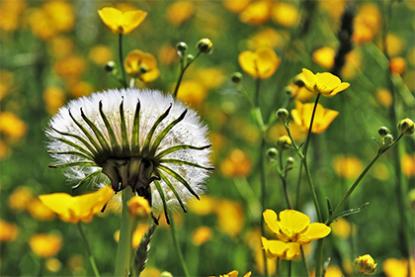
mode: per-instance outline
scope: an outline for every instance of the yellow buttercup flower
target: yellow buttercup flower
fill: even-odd
[[[140,217],[144,217],[148,216],[151,212],[151,208],[148,202],[144,197],[138,196],[136,195],[131,198],[128,202],[128,207],[130,214],[136,216]]]
[[[98,214],[112,197],[114,192],[110,186],[106,186],[98,190],[98,191],[78,196],[74,196],[64,193],[56,193],[44,195],[40,195],[39,198],[44,204],[60,216],[61,220],[72,223],[78,223],[79,221],[90,222],[95,214]]]
[[[302,71],[301,80],[308,89],[315,92],[315,93],[319,93],[325,96],[330,97],[334,96],[348,88],[350,84],[346,82],[342,82],[340,78],[328,72],[318,73],[314,74],[313,72],[309,70],[304,68]]]
[[[43,97],[45,104],[47,112],[52,115],[56,113],[60,107],[64,105],[65,101],[65,96],[64,92],[61,88],[52,86],[51,87],[47,87],[45,91],[43,93]]]
[[[4,135],[8,138],[13,141],[16,141],[20,139],[26,134],[27,130],[27,126],[25,122],[21,120],[18,116],[11,112],[0,112],[0,134]]]
[[[266,79],[272,76],[275,72],[280,64],[280,60],[275,51],[270,48],[261,48],[254,51],[245,51],[239,54],[239,63],[241,67],[244,71],[250,75],[255,78]]]
[[[271,12],[272,2],[268,0],[258,0],[260,1],[255,1],[251,3],[240,13],[239,17],[241,21],[247,24],[255,25],[259,25],[262,24],[268,20],[270,16]]]
[[[240,203],[230,200],[224,199],[217,202],[216,210],[218,222],[217,220],[218,229],[222,232],[226,234],[231,237],[235,237],[240,233],[243,228],[244,224],[244,211]]]
[[[124,66],[127,73],[135,78],[137,78],[144,82],[149,82],[153,81],[159,77],[160,73],[158,69],[156,58],[152,54],[144,52],[140,50],[132,50],[126,57],[124,62]]]
[[[363,168],[363,166],[361,162],[357,157],[353,156],[338,156],[334,158],[333,162],[333,166],[335,171],[337,175],[347,179],[353,179],[357,177],[361,172]]]
[[[238,277],[239,274],[238,271],[234,270],[228,273],[219,275],[219,277]],[[248,272],[244,274],[243,277],[249,277],[251,276],[251,272]]]
[[[404,175],[408,176],[409,177],[415,176],[415,154],[409,155],[411,154],[404,154],[401,160],[402,172],[403,170]]]
[[[403,259],[389,258],[383,262],[383,270],[385,274],[387,277],[415,277],[415,271],[411,269],[411,275],[409,276],[408,273],[408,260]],[[411,259],[411,268],[415,268],[415,259]]]
[[[138,224],[134,231],[133,230],[132,237],[131,245],[133,248],[137,248],[139,245],[142,239],[146,233],[149,229],[149,225],[147,224]],[[114,240],[118,242],[120,237],[120,230],[117,230],[114,234]]]
[[[291,210],[289,209],[281,211],[278,216],[273,210],[267,209],[263,213],[264,222],[268,229],[276,238],[276,240],[269,240],[262,236],[262,245],[268,256],[290,260],[300,255],[300,246],[310,243],[311,241],[323,238],[329,235],[332,229],[323,223],[310,223],[310,219],[307,215],[295,210]]]
[[[243,11],[251,1],[252,0],[237,0],[239,1],[231,0],[223,0],[223,4],[226,9],[234,13],[239,13]]]
[[[189,20],[191,18],[195,11],[194,3],[191,1],[184,0],[186,1],[177,1],[173,3],[167,7],[166,14],[168,21],[172,24],[176,26],[178,26]]]
[[[7,241],[13,241],[16,239],[19,232],[19,231],[16,225],[0,219],[0,242]]]
[[[280,25],[284,27],[289,27],[287,28],[293,27],[299,22],[300,14],[297,7],[295,5],[288,3],[283,2],[279,2],[275,4],[274,4],[272,8],[272,13],[271,11],[273,21]]]
[[[177,99],[178,99],[185,103],[194,108],[199,108],[207,96],[208,92],[207,88],[200,82],[192,80],[187,80],[182,82],[179,88],[177,95]]]
[[[251,36],[249,38],[247,42],[247,45],[249,49],[269,48],[278,48],[282,47],[286,40],[286,37],[281,32],[276,30],[277,29],[269,28],[265,28],[255,33]]]
[[[55,216],[54,212],[39,200],[35,198],[27,205],[27,210],[33,218],[34,218],[41,221],[45,221],[52,220]]]
[[[58,253],[62,246],[62,237],[56,234],[37,234],[35,235],[34,235],[30,238],[29,243],[31,250],[38,256],[44,258],[46,258],[54,256]]]
[[[202,226],[200,227],[199,227],[193,232],[192,237],[192,241],[195,245],[199,246],[207,242],[212,236],[212,229],[206,226]]]
[[[143,21],[147,15],[147,12],[140,10],[131,10],[123,12],[115,8],[109,7],[105,7],[97,11],[100,17],[104,24],[113,32],[117,34],[127,34],[131,32],[139,26]]]
[[[332,227],[333,234],[343,239],[346,239],[351,235],[352,231],[352,224],[347,221],[347,220],[343,218],[339,218],[331,224],[331,229]]]
[[[208,215],[214,212],[217,205],[217,200],[207,195],[203,195],[200,199],[201,200],[193,199],[188,202],[188,209],[193,213],[197,215]]]
[[[312,128],[312,133],[320,134],[326,130],[337,116],[338,116],[338,112],[334,110],[324,108],[321,104],[317,104],[314,120]],[[309,103],[303,104],[300,102],[296,102],[296,108],[291,111],[292,116],[295,124],[301,127],[305,130],[309,129],[310,122],[311,120],[314,103]]]
[[[355,264],[359,272],[365,274],[363,275],[367,275],[374,274],[376,270],[377,265],[375,261],[369,254],[364,254],[366,255],[358,256],[355,260]]]
[[[224,176],[229,177],[241,177],[248,176],[252,169],[252,163],[250,157],[246,153],[239,149],[233,149],[225,159],[221,162],[220,167],[221,172]]]
[[[21,211],[25,210],[29,204],[33,199],[33,194],[32,190],[28,187],[24,186],[20,186],[15,189],[11,194],[8,199],[8,205],[12,210]]]
[[[333,66],[336,53],[335,49],[334,49],[330,47],[322,47],[317,49],[313,52],[312,57],[313,62],[322,67],[326,69],[331,69]]]

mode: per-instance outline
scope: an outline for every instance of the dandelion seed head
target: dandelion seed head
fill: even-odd
[[[113,89],[74,100],[63,106],[52,119],[46,133],[49,139],[48,150],[59,165],[71,164],[65,168],[65,176],[74,181],[83,180],[96,173],[95,179],[100,177],[99,171],[105,173],[110,172],[105,168],[109,159],[127,161],[132,157],[149,160],[154,166],[154,172],[161,177],[159,181],[168,206],[173,208],[180,204],[168,182],[184,202],[195,194],[203,193],[205,179],[209,176],[209,159],[210,149],[208,149],[207,128],[202,124],[198,115],[179,102],[159,91],[150,90],[125,89],[121,90]],[[154,182],[150,182],[152,208],[157,212],[163,208],[162,200]],[[164,166],[182,177],[192,189],[193,193],[173,174],[168,170],[164,170],[159,166]],[[144,147],[155,124],[157,125],[145,150]],[[136,121],[137,102],[139,105],[139,123],[137,128]],[[125,131],[123,136],[123,122],[120,109],[122,104],[125,126]],[[130,174],[127,181],[131,182],[135,180]],[[167,116],[160,121],[160,117],[167,112]],[[134,135],[134,125],[138,130],[138,134]],[[187,145],[192,147],[177,148],[181,145]],[[163,132],[168,128],[168,132],[163,137]],[[176,147],[175,151],[165,151]],[[159,145],[155,142],[161,138]],[[109,123],[113,136],[108,128]],[[123,184],[132,186],[135,184]],[[163,154],[161,158],[157,156]]]

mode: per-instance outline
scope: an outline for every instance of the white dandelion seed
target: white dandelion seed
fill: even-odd
[[[209,161],[210,145],[207,136],[207,128],[201,123],[197,114],[169,96],[155,90],[126,89],[120,90],[113,89],[71,101],[53,117],[46,132],[49,139],[48,150],[57,163],[54,167],[63,167],[68,178],[78,181],[78,185],[97,178],[108,177],[115,191],[119,191],[129,186],[138,194],[147,198],[156,213],[166,209],[181,206],[185,212],[185,202],[192,197],[196,197],[203,192],[205,181],[211,169]]]

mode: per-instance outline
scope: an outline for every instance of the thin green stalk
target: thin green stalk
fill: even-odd
[[[169,217],[170,221],[170,229],[172,238],[174,245],[175,250],[182,268],[185,277],[190,277],[183,255],[177,239],[174,218],[170,212],[171,211],[167,210],[167,213]]]
[[[82,223],[79,222],[77,225],[78,229],[79,232],[83,241],[84,247],[85,247],[89,262],[90,262],[91,267],[93,270],[95,277],[100,277],[100,274],[94,258],[92,254],[90,246],[82,227]]]
[[[262,135],[260,150],[259,156],[260,168],[260,179],[261,197],[260,195],[261,201],[261,235],[263,236],[265,235],[265,231],[264,220],[262,214],[265,208],[266,190],[266,180],[265,163],[265,159],[264,154],[266,151],[266,142],[264,136]],[[269,276],[269,274],[267,260],[266,254],[264,248],[262,252],[263,256],[264,268],[265,276]]]
[[[283,165],[283,150],[281,150],[279,154],[279,174],[283,189],[283,191],[287,206],[288,209],[291,209],[292,207],[289,197],[288,190],[287,178],[287,174],[286,170],[284,170]],[[284,173],[282,172],[284,171]]]
[[[288,262],[288,272],[287,276],[290,277],[291,277],[292,271],[292,262],[290,259]]]
[[[306,272],[306,276],[310,276],[309,269],[306,258],[304,251],[304,249],[302,245],[301,244],[300,248],[302,260],[305,272]]]
[[[315,276],[318,277],[323,277],[322,272],[323,267],[324,247],[324,239],[320,239],[317,243],[316,254],[317,252],[316,261],[316,272]]]
[[[307,136],[304,147],[303,152],[304,157],[306,158],[311,137],[313,124],[314,123],[315,115],[318,103],[321,96],[321,94],[319,93],[316,98],[314,104],[312,113],[310,122],[308,131]]]
[[[121,74],[121,81],[124,88],[127,88],[128,86],[123,60],[123,35],[121,32],[118,36],[118,53],[119,63]]]
[[[120,237],[117,249],[116,256],[115,272],[114,275],[117,276],[129,276],[131,260],[131,249],[132,233],[134,222],[134,218],[129,214],[128,207],[128,200],[132,197],[132,192],[128,186],[122,192],[122,214],[120,232]]]
[[[199,57],[202,52],[199,51],[194,58],[190,61],[186,63],[187,64],[183,66],[183,56],[181,59],[180,67],[180,71],[179,76],[174,89],[173,94],[173,98],[176,98],[179,89],[185,73],[186,71],[193,62]]]

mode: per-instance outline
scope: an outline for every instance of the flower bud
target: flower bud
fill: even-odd
[[[188,54],[187,57],[187,61],[190,62],[194,60],[194,56],[192,54]]]
[[[278,155],[278,150],[275,148],[269,148],[267,151],[267,156],[271,159],[275,159]]]
[[[178,44],[177,42],[176,48],[179,55],[179,56],[183,56],[183,55],[187,50],[188,47],[186,43],[184,42],[179,42]]]
[[[286,135],[279,137],[277,141],[277,144],[280,149],[286,149],[290,148],[290,147],[292,143],[291,139]]]
[[[384,136],[383,139],[383,147],[387,147],[391,145],[393,143],[394,139],[394,138],[392,134],[388,134]]]
[[[365,275],[369,275],[375,273],[377,265],[375,261],[369,254],[365,254],[356,258],[354,262],[356,267],[359,272],[364,274]]]
[[[390,131],[387,127],[383,126],[378,129],[378,134],[383,137],[387,135],[388,134],[390,134]]]
[[[289,114],[288,110],[284,108],[281,108],[276,111],[276,115],[278,119],[285,122],[288,118]]]
[[[413,134],[415,131],[415,124],[411,119],[407,118],[403,119],[399,122],[398,127],[399,130],[402,134],[409,135]]]
[[[172,273],[171,273],[167,271],[164,271],[160,273],[160,277],[173,277]]]
[[[213,45],[213,44],[211,40],[207,38],[203,38],[198,41],[197,46],[198,50],[203,53],[210,53],[212,51]]]
[[[239,72],[234,72],[231,78],[232,82],[236,84],[240,83],[242,79],[242,74]]]
[[[286,168],[287,170],[291,170],[292,169],[295,162],[295,159],[293,157],[289,156],[286,160]]]
[[[151,211],[151,209],[148,202],[144,197],[138,196],[133,196],[128,202],[128,206],[129,212],[131,215],[141,217],[145,217],[149,215]]]
[[[108,61],[105,65],[104,69],[106,69],[104,70],[110,73],[114,70],[115,66],[115,62],[113,61]]]

